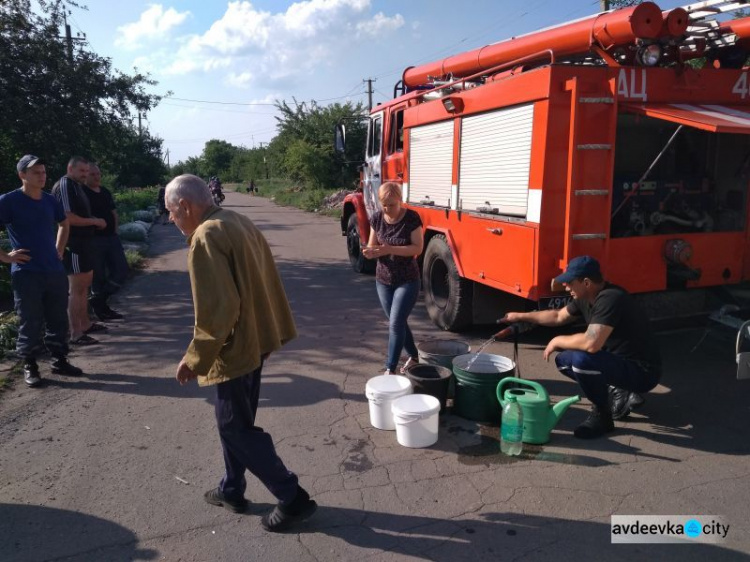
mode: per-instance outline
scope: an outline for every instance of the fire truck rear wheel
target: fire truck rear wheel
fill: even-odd
[[[372,273],[375,269],[376,262],[365,258],[361,250],[361,240],[359,226],[356,213],[352,213],[349,218],[347,225],[347,249],[351,265],[355,272],[360,273]]]
[[[436,325],[445,330],[458,331],[471,325],[472,321],[472,306],[473,284],[470,280],[462,278],[459,274],[450,249],[443,235],[436,235],[429,242],[425,253],[423,265],[423,285],[426,307],[431,318]]]

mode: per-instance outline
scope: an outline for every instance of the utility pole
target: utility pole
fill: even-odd
[[[375,79],[369,78],[365,80],[362,81],[366,83],[367,83],[368,87],[367,91],[368,97],[368,111],[373,109],[372,108],[373,105],[372,100],[373,90],[372,83],[377,80]]]
[[[142,120],[141,122],[142,115],[139,109],[138,114],[138,128],[139,138],[142,137]]]
[[[609,3],[610,4],[609,0],[600,0],[600,11],[604,12],[605,11],[609,11],[610,7]]]
[[[263,160],[265,171],[266,180],[270,179],[269,178],[268,164],[266,154],[266,152],[264,148],[264,142],[259,142],[260,147],[263,151]]]
[[[64,22],[65,30],[65,37],[67,48],[67,53],[69,62],[72,66],[73,62],[73,41],[85,41],[85,34],[81,37],[72,37],[71,27],[67,22],[67,17],[65,11],[63,11]]]

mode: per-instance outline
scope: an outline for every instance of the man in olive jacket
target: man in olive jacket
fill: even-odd
[[[293,317],[270,249],[265,239],[249,218],[214,206],[208,186],[196,175],[180,175],[166,186],[165,203],[171,219],[189,239],[188,265],[195,311],[194,337],[177,369],[176,377],[181,385],[197,377],[199,386],[216,385],[217,395],[215,411],[225,461],[226,473],[218,488],[206,492],[205,499],[210,504],[224,507],[236,513],[245,512],[248,503],[244,496],[246,485],[244,473],[246,468],[260,480],[280,502],[273,511],[262,518],[262,526],[268,531],[283,531],[291,525],[312,515],[317,505],[299,485],[297,476],[288,470],[277,454],[271,436],[255,424],[263,361],[297,335]]]

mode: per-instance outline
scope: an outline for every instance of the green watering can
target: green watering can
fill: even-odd
[[[547,391],[538,383],[513,377],[506,377],[499,382],[497,388],[497,398],[503,408],[511,395],[515,396],[523,414],[523,431],[522,442],[532,444],[543,444],[548,442],[550,438],[550,433],[569,406],[581,400],[578,395],[563,400],[552,406]],[[529,388],[510,388],[503,393],[503,389],[512,382]]]

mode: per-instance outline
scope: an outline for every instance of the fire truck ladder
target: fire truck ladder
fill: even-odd
[[[698,42],[705,42],[706,48],[711,49],[729,46],[736,43],[737,37],[733,34],[721,34],[720,25],[715,16],[725,14],[745,8],[750,8],[749,0],[707,0],[683,6],[689,16],[689,24],[686,34],[686,39],[682,42],[682,46],[696,51]]]
[[[609,82],[609,91],[601,92],[601,85],[582,84],[578,78],[571,78],[565,86],[571,95],[571,120],[569,140],[565,230],[562,269],[571,258],[583,253],[604,258],[606,242],[609,237],[612,175],[614,163],[614,146],[616,130],[617,102],[614,93],[614,82]]]

